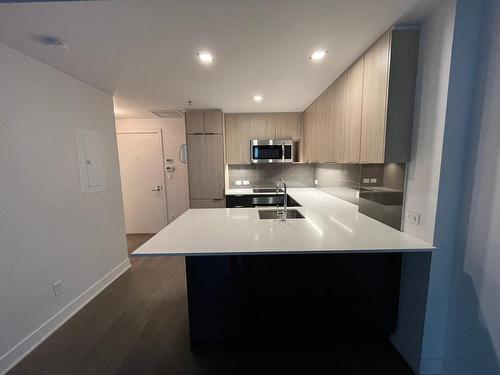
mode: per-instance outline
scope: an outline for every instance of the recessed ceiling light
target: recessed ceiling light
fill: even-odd
[[[261,100],[263,99],[261,95],[255,95],[254,97],[254,101],[259,102],[263,101]]]
[[[327,51],[323,50],[315,50],[310,57],[310,60],[314,61],[318,61],[323,59],[327,53]]]
[[[201,52],[197,54],[197,55],[201,62],[205,64],[209,64],[215,61],[211,53],[207,52]]]

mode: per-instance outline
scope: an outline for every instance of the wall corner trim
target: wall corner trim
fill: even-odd
[[[77,297],[40,326],[28,335],[12,348],[0,357],[0,374],[5,374],[17,364],[32,351],[44,341],[55,331],[67,321],[108,286],[121,275],[130,268],[131,265],[128,257],[119,264]]]
[[[443,362],[443,358],[441,357],[422,357],[421,360],[420,365],[420,369],[418,373],[420,375],[438,375],[442,373]]]

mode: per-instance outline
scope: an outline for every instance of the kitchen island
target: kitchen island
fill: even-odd
[[[289,195],[302,206],[296,207],[305,218],[284,221],[259,219],[258,208],[201,209],[189,210],[134,252],[132,256],[186,256],[186,265],[191,345],[220,342],[265,342],[302,340],[321,341],[340,336],[388,336],[396,328],[399,294],[399,283],[401,268],[401,254],[405,252],[430,252],[435,249],[432,245],[397,230],[359,213],[356,206],[313,188],[289,188]],[[250,189],[229,190],[226,194],[252,194]]]

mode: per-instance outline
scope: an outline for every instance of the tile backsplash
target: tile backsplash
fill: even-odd
[[[316,164],[315,173],[315,178],[317,182],[316,188],[326,192],[337,197],[358,205],[358,197],[360,182],[360,164]]]
[[[279,178],[284,178],[289,187],[312,187],[314,184],[314,171],[315,169],[313,164],[251,164],[247,165],[228,165],[228,176],[229,188],[256,187],[275,187]],[[243,181],[249,181],[249,185],[237,185],[237,180],[243,184]]]
[[[266,164],[228,165],[228,172],[229,188],[275,187],[279,178],[285,178],[289,187],[315,187],[327,193],[354,204],[358,205],[360,212],[399,230],[401,226],[405,176],[405,164],[392,163],[388,164],[297,164]],[[248,181],[248,185],[244,185],[243,181]]]
[[[350,164],[316,164],[315,175],[317,182],[316,188],[359,206],[359,212],[384,223],[398,230],[401,228],[404,193],[405,171],[405,164],[390,163],[388,164],[366,164],[362,165]]]
[[[359,212],[399,230],[401,229],[404,194],[405,170],[405,164],[390,163],[384,164],[362,165],[361,168],[359,200]]]

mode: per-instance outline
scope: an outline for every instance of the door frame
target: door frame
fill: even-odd
[[[157,128],[155,129],[133,130],[121,130],[116,132],[117,136],[120,134],[159,134],[159,142],[161,157],[161,178],[163,185],[163,198],[164,202],[163,207],[163,218],[166,227],[169,224],[168,219],[167,194],[166,187],[165,164],[165,160],[163,142],[163,134],[162,129]],[[121,170],[120,172],[120,180],[121,178]]]

